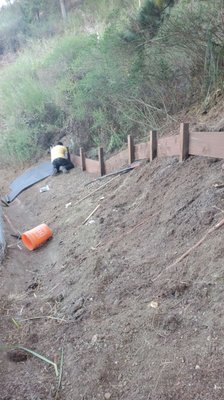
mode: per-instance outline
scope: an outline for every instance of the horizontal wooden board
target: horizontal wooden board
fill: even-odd
[[[75,165],[76,166],[82,167],[81,166],[81,157],[80,157],[76,155],[71,155],[71,160]]]
[[[85,158],[85,162],[86,170],[87,172],[95,174],[99,174],[99,162],[97,160],[93,160],[91,159]],[[75,165],[76,166],[82,167],[81,158],[81,157],[76,155],[72,155],[71,158]]]
[[[137,144],[134,146],[134,150],[135,160],[149,159],[150,157],[150,142],[145,142],[147,143],[143,143]]]
[[[117,154],[105,161],[105,165],[106,173],[107,174],[116,170],[128,164],[128,149],[124,149],[126,150],[123,150]]]
[[[99,161],[86,158],[85,157],[85,162],[86,170],[87,172],[95,174],[99,174]]]
[[[158,157],[174,156],[178,156],[180,153],[180,147],[179,136],[177,135],[173,135],[175,136],[171,136],[160,138],[158,141],[158,153],[157,151]]]
[[[207,156],[217,158],[224,158],[224,132],[190,132],[189,145],[189,154],[194,155],[203,156]]]

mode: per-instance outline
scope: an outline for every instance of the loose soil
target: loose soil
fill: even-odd
[[[204,243],[174,267],[168,268],[177,258],[204,236],[209,229],[224,217],[224,188],[217,189],[213,185],[224,181],[220,161],[196,157],[180,163],[174,158],[158,160],[150,164],[146,163],[128,174],[116,178],[90,197],[79,202],[83,197],[104,183],[98,182],[84,186],[92,177],[76,169],[69,174],[51,177],[22,193],[4,212],[18,230],[22,232],[43,222],[47,223],[54,231],[53,239],[37,250],[30,252],[10,236],[11,228],[6,224],[8,253],[0,272],[0,308],[1,312],[0,331],[0,340],[5,346],[19,344],[35,351],[59,364],[62,347],[64,356],[61,390],[57,393],[57,382],[53,367],[32,356],[25,356],[22,352],[2,351],[0,361],[0,399],[5,400],[44,400],[48,399],[75,400],[111,399],[134,400],[214,400],[224,398],[224,348],[223,344],[224,306],[224,268],[223,264],[224,246],[224,229],[220,228],[207,237]],[[83,221],[99,203],[99,208],[84,226]],[[38,189],[46,183],[50,188],[49,192],[40,193]]]

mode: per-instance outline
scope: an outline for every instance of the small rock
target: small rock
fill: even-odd
[[[149,305],[151,308],[158,308],[158,302],[154,301],[151,301]]]
[[[84,299],[85,298],[81,297],[75,301],[74,303],[73,312],[72,310],[73,315],[75,313],[83,307],[84,303]]]
[[[55,301],[59,303],[63,301],[64,299],[64,295],[63,294],[59,294],[55,299]]]
[[[76,320],[80,319],[83,315],[85,311],[84,309],[79,309],[75,314],[74,319],[75,317],[75,321]]]
[[[33,282],[35,283],[32,283],[28,286],[26,290],[28,291],[29,290],[34,290],[38,288],[39,284],[38,282]]]
[[[107,392],[107,394],[106,392],[104,396],[105,398],[105,399],[109,400],[111,397],[111,393]]]
[[[93,345],[97,342],[98,336],[96,333],[92,338],[91,343]]]
[[[119,382],[122,378],[123,377],[121,373],[120,373],[118,377],[118,380]]]

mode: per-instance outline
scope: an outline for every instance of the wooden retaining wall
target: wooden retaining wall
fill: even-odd
[[[184,161],[189,155],[219,158],[224,158],[224,132],[190,132],[189,125],[188,123],[182,123],[180,127],[180,131],[179,135],[170,136],[159,138],[156,131],[151,131],[149,134],[149,141],[145,143],[135,144],[133,139],[129,134],[127,148],[121,151],[107,160],[104,160],[104,152],[102,146],[98,150],[98,160],[94,160],[86,158],[83,149],[80,147],[80,155],[72,156],[74,163],[84,171],[102,176],[102,175],[107,174],[126,166],[137,160],[147,160],[151,161],[157,157],[178,156],[180,161]]]
[[[4,232],[3,215],[2,209],[0,204],[0,264],[1,264],[4,258],[6,245]]]

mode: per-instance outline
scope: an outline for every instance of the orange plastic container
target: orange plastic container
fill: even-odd
[[[31,251],[37,248],[53,236],[53,232],[46,224],[42,224],[30,230],[23,233],[21,237],[24,245]]]

